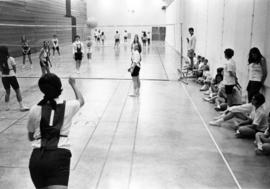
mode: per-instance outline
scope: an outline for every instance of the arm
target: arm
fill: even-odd
[[[264,84],[266,78],[268,73],[267,72],[267,66],[265,58],[262,58],[261,64],[262,66],[262,70],[263,74],[262,79],[262,84]]]
[[[34,133],[32,132],[28,132],[28,140],[30,141],[34,141]]]
[[[69,79],[69,83],[71,86],[75,94],[76,99],[80,102],[80,106],[81,108],[84,104],[84,99],[81,93],[78,89],[76,85],[75,80],[74,78],[70,77]]]

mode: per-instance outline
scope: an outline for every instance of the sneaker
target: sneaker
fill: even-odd
[[[219,126],[220,128],[222,121],[223,123],[223,119],[221,118],[219,119],[214,121],[210,121],[209,124],[209,125],[214,126]]]
[[[22,68],[25,69],[25,65],[23,65]]]
[[[137,95],[133,93],[128,95],[131,97],[137,97]]]
[[[31,110],[30,109],[30,108],[23,105],[23,106],[20,107],[20,111],[22,112]]]
[[[209,90],[203,93],[205,95],[210,95],[210,91]]]
[[[263,151],[257,148],[255,148],[255,154],[261,156],[259,155],[264,155]]]
[[[34,66],[30,65],[30,69],[33,69],[33,67]]]
[[[237,138],[241,138],[241,134],[240,134],[239,130],[236,130],[235,137]]]
[[[261,150],[262,152],[263,148],[262,149],[263,144],[262,143],[258,143],[257,146],[258,150]]]

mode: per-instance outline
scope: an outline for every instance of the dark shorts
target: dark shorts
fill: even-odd
[[[140,68],[141,67],[135,66],[133,72],[131,74],[132,77],[136,77],[139,76]]]
[[[42,188],[47,186],[56,185],[68,186],[69,175],[70,173],[70,163],[71,153],[70,151],[66,149],[61,149],[59,148],[55,150],[46,150],[42,151],[41,149],[34,149],[31,155],[29,166],[30,174],[33,182],[36,188]]]
[[[23,56],[27,55],[31,55],[31,50],[30,50],[27,52],[22,51],[22,55],[25,55]]]
[[[40,60],[40,66],[43,67],[47,66],[45,67],[49,67],[49,62],[47,61],[43,62],[43,65],[42,63]],[[44,66],[44,63],[46,65]]]
[[[19,89],[19,85],[16,77],[14,76],[10,77],[2,77],[2,81],[3,85],[6,90],[10,89],[11,86],[14,90],[15,90]]]
[[[55,47],[52,47],[53,51],[57,50],[58,52],[59,50],[59,46]]]
[[[115,43],[119,43],[120,41],[120,39],[115,39]]]
[[[225,93],[228,94],[232,94],[233,93],[233,89],[235,85],[225,85]]]
[[[77,61],[78,60],[82,60],[82,53],[75,53],[75,60]]]
[[[127,37],[124,37],[124,40],[127,40]]]
[[[262,86],[262,82],[256,81],[249,81],[247,88],[248,96],[248,100],[250,103],[252,98],[255,94],[259,93],[260,90]]]

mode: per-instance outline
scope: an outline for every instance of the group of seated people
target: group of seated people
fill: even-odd
[[[233,89],[232,93],[230,97],[230,102],[227,101],[227,96],[225,90],[225,86],[223,83],[223,67],[217,68],[215,77],[211,77],[210,69],[207,59],[198,55],[194,65],[192,65],[193,73],[196,82],[204,86],[199,89],[207,96],[202,99],[215,105],[215,110],[221,114],[208,124],[215,126],[222,126],[226,121],[235,131],[235,136],[238,138],[251,138],[255,139],[254,143],[256,147],[255,151],[257,155],[270,155],[270,113],[266,111],[264,106],[265,102],[265,98],[263,94],[259,93],[255,94],[252,98],[251,103],[246,103],[242,101],[241,87],[237,81]]]

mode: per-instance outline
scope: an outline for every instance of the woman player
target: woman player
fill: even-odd
[[[10,88],[12,87],[16,93],[17,100],[19,103],[20,107],[20,111],[26,111],[30,109],[26,107],[25,107],[22,102],[22,98],[19,84],[16,77],[16,63],[14,58],[9,55],[8,48],[5,46],[0,46],[0,69],[2,76],[2,82],[6,92],[5,97],[5,110],[8,111],[9,109],[10,92]]]
[[[23,68],[25,68],[25,60],[27,54],[30,63],[30,67],[32,70],[32,66],[31,53],[31,49],[28,43],[28,41],[25,36],[24,34],[21,39],[22,47],[21,45],[22,50],[23,60]]]
[[[75,40],[73,44],[73,58],[75,59],[76,63],[76,71],[79,75],[80,71],[81,63],[83,56],[83,44],[80,40],[80,36],[78,35],[76,35],[75,38]]]
[[[92,36],[88,36],[86,43],[87,49],[87,58],[89,63],[90,61],[91,58],[92,60],[92,47],[93,43],[91,37]]]
[[[39,80],[38,85],[41,91],[44,95],[44,97],[38,104],[33,106],[30,111],[27,127],[28,131],[28,137],[32,144],[33,150],[30,158],[29,167],[31,177],[34,184],[37,189],[67,189],[70,170],[70,162],[71,154],[70,149],[69,134],[71,127],[72,119],[74,116],[84,104],[84,100],[82,95],[76,86],[74,78],[69,78],[69,82],[76,96],[76,100],[67,100],[69,101],[60,100],[59,96],[61,95],[62,90],[62,86],[60,78],[54,74],[50,73],[42,76]]]
[[[59,42],[57,36],[58,35],[53,35],[53,37],[52,41],[53,47],[52,46],[53,50],[53,57],[55,54],[55,49],[57,51],[59,56],[60,56]]]
[[[49,56],[50,58],[50,54],[49,45],[47,41],[44,41],[43,44],[43,46],[40,52],[39,59],[40,59],[40,63],[42,74],[43,75],[47,73],[50,73],[50,68],[48,67],[52,67],[52,65]]]

